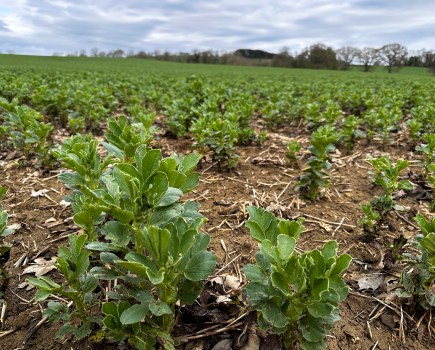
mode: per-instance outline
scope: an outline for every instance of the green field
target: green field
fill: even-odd
[[[310,78],[337,78],[342,79],[355,78],[364,79],[368,77],[389,77],[395,79],[424,79],[432,77],[426,68],[406,67],[395,73],[389,74],[381,67],[375,67],[372,72],[364,73],[359,67],[355,67],[350,71],[338,71],[259,67],[254,67],[219,65],[189,64],[137,59],[132,58],[126,59],[74,57],[38,56],[12,55],[0,54],[0,69],[45,71],[75,71],[131,73],[138,74],[162,74],[179,75],[202,74],[206,75],[231,76],[237,75],[261,77],[278,77],[285,79],[293,77]]]

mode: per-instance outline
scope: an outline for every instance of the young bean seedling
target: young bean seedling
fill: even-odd
[[[256,255],[256,264],[249,264],[245,266],[244,270],[249,282],[246,287],[246,291],[249,303],[258,313],[258,325],[264,330],[268,330],[281,336],[285,349],[294,349],[298,346],[306,350],[325,348],[325,338],[328,331],[332,329],[334,322],[339,319],[338,305],[347,297],[348,288],[341,276],[350,264],[351,258],[348,254],[337,255],[337,241],[331,241],[325,244],[321,250],[316,249],[305,253],[300,253],[296,247],[297,242],[304,229],[302,225],[302,220],[290,221],[277,219],[273,214],[262,209],[254,207],[248,207],[250,218],[246,224],[250,231],[252,237],[259,242],[259,251]]]

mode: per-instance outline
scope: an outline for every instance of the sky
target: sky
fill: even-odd
[[[89,52],[93,47],[106,52],[120,48],[125,51],[141,51],[152,52],[156,50],[173,52],[212,49],[225,53],[241,48],[258,49],[277,53],[286,46],[291,53],[300,52],[303,48],[319,42],[337,48],[348,45],[358,47],[380,47],[385,44],[397,42],[412,50],[435,48],[435,1],[431,0],[330,0],[156,0],[0,0],[0,52],[37,55],[51,55],[55,53],[72,53],[83,49]]]

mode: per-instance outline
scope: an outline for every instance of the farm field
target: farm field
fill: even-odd
[[[434,343],[435,267],[435,79],[422,69],[405,69],[391,75],[379,69],[371,73],[177,64],[144,60],[47,57],[0,55],[0,185],[6,189],[0,204],[14,233],[3,235],[0,220],[0,298],[2,302],[0,349],[129,348],[150,349],[162,343],[169,349],[174,338],[178,349],[284,349],[276,334],[287,328],[293,348],[316,349],[324,345],[329,349],[431,349]],[[256,257],[261,237],[271,239],[262,241],[262,247],[281,247],[297,243],[288,256],[267,273],[265,266],[255,281]],[[321,328],[331,322],[325,315],[338,307],[341,316],[325,334]],[[353,260],[332,277],[331,261],[346,261],[348,254]],[[314,295],[315,283],[325,281],[329,299]],[[339,258],[327,250],[330,239],[337,241]],[[303,310],[289,325],[281,317],[292,318],[288,310]],[[278,225],[270,215],[252,207],[262,208],[283,221]],[[262,262],[274,256],[264,248]],[[54,338],[59,329],[66,335],[63,339]],[[132,312],[121,315],[119,304]],[[299,239],[295,228],[303,222]],[[260,313],[255,311],[251,300],[256,300]],[[41,313],[49,304],[51,314]],[[307,311],[306,304],[320,306]],[[271,284],[264,285],[274,270]],[[304,278],[310,294],[301,285]],[[206,285],[197,299],[203,280]]]

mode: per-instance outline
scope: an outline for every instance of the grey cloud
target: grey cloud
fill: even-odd
[[[369,0],[328,1],[324,0],[306,1],[302,0],[286,1],[217,0],[213,2],[202,0],[195,1],[179,0],[144,1],[136,0],[20,0],[7,5],[8,11],[0,14],[0,50],[13,50],[20,53],[49,54],[55,51],[69,52],[96,47],[106,51],[117,48],[151,51],[155,49],[175,51],[189,51],[196,49],[234,50],[241,47],[263,49],[277,52],[282,46],[288,46],[292,52],[318,42],[338,47],[343,45],[368,46],[378,47],[389,42],[399,42],[414,49],[435,47],[435,39],[432,28],[435,4],[424,0],[408,1],[400,0],[392,2]]]
[[[5,23],[1,20],[0,21],[0,32],[2,31],[7,32],[5,31],[9,31]]]

